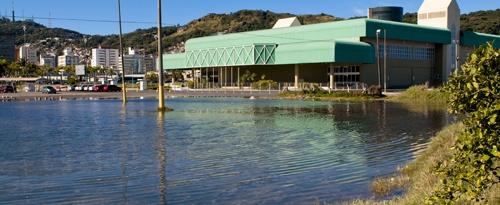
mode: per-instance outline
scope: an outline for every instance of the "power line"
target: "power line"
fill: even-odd
[[[32,19],[43,20],[52,20],[71,21],[87,22],[104,23],[117,23],[120,21],[114,20],[98,19],[94,19],[74,18],[63,18],[51,17],[47,17],[33,16]],[[122,23],[133,24],[147,24],[156,25],[156,22],[148,21],[122,21]],[[174,24],[163,24],[161,25],[168,26],[177,26]],[[24,18],[24,16],[14,16],[17,18]],[[2,15],[3,18],[8,18],[9,16]]]

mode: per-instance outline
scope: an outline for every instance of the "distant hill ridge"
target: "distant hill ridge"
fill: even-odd
[[[257,30],[271,28],[276,21],[281,18],[291,17],[296,15],[288,13],[277,13],[269,11],[255,10],[242,10],[237,12],[226,14],[209,14],[201,18],[194,20],[183,26],[173,26],[164,28],[164,44],[168,51],[177,52],[184,50],[183,42],[191,38],[214,35],[221,33],[230,33]],[[18,35],[16,42],[19,45],[24,42],[23,33],[23,26],[26,26],[26,41],[34,43],[40,47],[45,51],[60,53],[64,47],[94,48],[100,45],[104,47],[118,48],[118,35],[86,35],[72,30],[57,28],[48,28],[38,23],[29,20],[25,21],[16,21],[13,25],[9,19],[0,19],[0,32],[16,33]],[[495,10],[481,11],[474,12],[467,14],[463,14],[461,18],[462,30],[465,30],[500,35],[500,9]],[[124,35],[124,46],[129,47],[142,48],[148,53],[155,53],[156,49],[155,40],[156,28],[150,28],[146,29],[139,29],[135,31]],[[315,15],[297,15],[303,25],[343,20],[345,19],[326,14],[319,14]],[[417,22],[417,13],[408,13],[404,15],[404,22],[413,23]],[[85,44],[84,38],[88,39]],[[352,17],[355,18],[365,18],[363,17]]]

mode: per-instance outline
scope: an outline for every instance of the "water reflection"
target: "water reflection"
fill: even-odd
[[[174,99],[167,102],[176,111],[165,114],[156,112],[156,100],[131,101],[125,109],[118,101],[83,101],[0,103],[0,114],[0,124],[0,201],[10,204],[37,204],[71,203],[100,204],[309,204],[315,201],[337,202],[359,197],[371,197],[369,183],[374,177],[393,173],[398,165],[406,163],[425,147],[429,137],[447,123],[447,117],[444,111],[429,109],[425,112],[410,111],[403,105],[386,102],[366,102],[344,103],[230,99]]]
[[[167,161],[166,151],[165,146],[166,148],[166,142],[165,144],[166,138],[164,130],[165,128],[164,122],[165,123],[164,117],[165,119],[165,113],[163,112],[158,112],[157,123],[158,135],[157,133],[156,143],[157,156],[159,163],[159,175],[158,173],[159,179],[159,196],[160,204],[166,204],[167,202],[166,197],[167,189],[166,166],[166,159]]]
[[[122,148],[121,147],[122,152],[120,153],[121,157],[120,164],[120,177],[122,181],[123,185],[123,190],[122,192],[124,204],[128,204],[128,172],[127,174],[129,150],[128,144],[129,146],[128,135],[126,134],[121,134],[121,140],[120,140]],[[126,124],[127,110],[126,105],[122,104],[120,112],[120,120],[119,125],[120,129],[120,133],[127,133],[126,128]]]

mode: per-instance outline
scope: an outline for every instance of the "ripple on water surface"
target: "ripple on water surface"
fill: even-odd
[[[440,111],[421,113],[411,112],[397,104],[383,102],[337,103],[271,100],[213,99],[170,99],[167,104],[174,108],[174,112],[159,115],[155,112],[156,100],[132,100],[125,108],[116,100],[93,101],[9,102],[0,104],[0,184],[0,201],[10,204],[46,204],[69,203],[98,204],[277,204],[310,204],[317,201],[336,202],[362,197],[371,197],[369,184],[374,177],[393,173],[398,165],[406,163],[425,147],[429,136],[446,124],[446,114]]]

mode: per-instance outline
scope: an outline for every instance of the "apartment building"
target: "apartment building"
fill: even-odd
[[[51,68],[55,68],[56,66],[56,59],[54,54],[46,54],[44,55],[40,55],[39,65],[42,66],[47,66]]]
[[[92,49],[92,55],[91,66],[99,66],[108,68],[112,68],[116,70],[119,68],[118,61],[119,63],[119,50],[117,49],[110,49],[100,48],[101,47]]]
[[[65,48],[63,51],[64,54],[60,56],[58,56],[58,66],[66,66],[75,65],[79,64],[80,59],[79,56],[78,56],[74,54],[72,49],[70,48]]]
[[[18,55],[19,59],[24,59],[29,63],[33,64],[37,64],[38,58],[37,54],[38,50],[39,49],[34,48],[31,44],[25,44],[19,47],[19,53]]]
[[[131,48],[128,48],[128,54],[123,56],[123,62],[125,70],[125,74],[145,74],[146,72],[155,70],[155,64],[154,57],[151,55],[146,55],[140,54],[135,50]],[[118,67],[121,71],[122,68],[121,57],[119,57]]]

